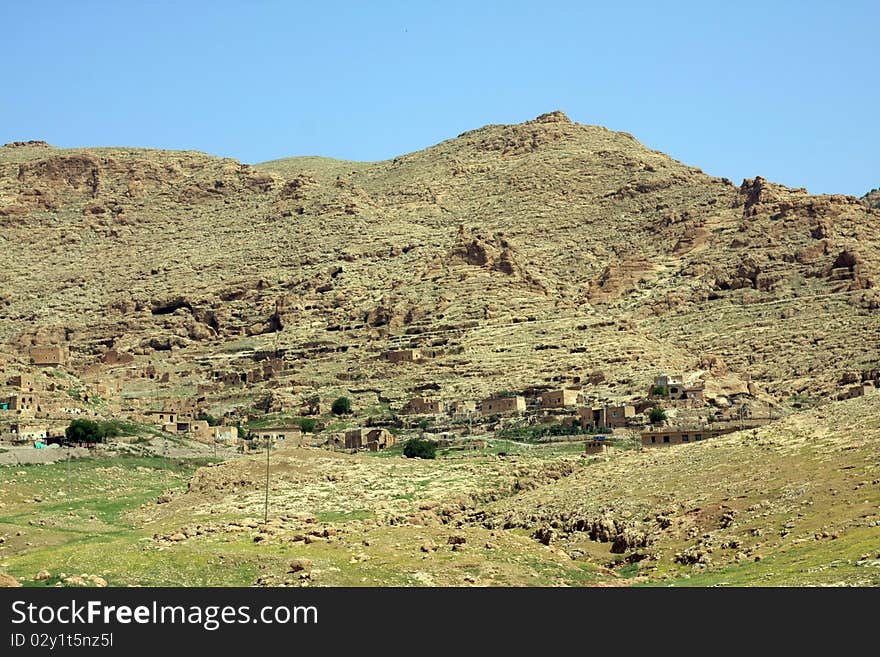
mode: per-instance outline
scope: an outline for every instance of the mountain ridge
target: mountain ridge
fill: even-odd
[[[585,373],[602,371],[606,379],[596,393],[610,399],[638,394],[655,370],[696,370],[714,357],[726,363],[734,390],[751,381],[779,403],[794,395],[832,393],[843,379],[874,370],[877,350],[878,213],[850,195],[812,195],[755,177],[737,186],[644,146],[631,135],[573,122],[560,112],[550,112],[525,123],[483,126],[416,152],[369,164],[307,157],[250,165],[193,151],[112,148],[56,149],[39,142],[0,149],[0,219],[16,257],[1,282],[0,339],[13,362],[32,344],[68,343],[77,368],[96,364],[110,347],[205,382],[206,370],[192,372],[193,359],[224,354],[228,344],[249,343],[256,349],[284,349],[301,375],[299,384],[270,392],[289,408],[314,389],[376,388],[380,397],[402,402],[421,386],[436,385],[445,397],[478,396],[497,390],[582,381]],[[393,368],[374,360],[383,350],[400,346],[430,347],[444,353],[419,368]],[[235,394],[264,394],[259,385],[216,398],[218,408],[235,407]],[[780,339],[768,347],[767,333]]]

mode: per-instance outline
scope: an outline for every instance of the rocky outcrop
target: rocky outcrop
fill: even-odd
[[[876,209],[880,209],[880,188],[872,190],[862,197],[861,201],[869,207]]]
[[[849,282],[847,289],[854,290],[868,289],[875,287],[875,281],[868,269],[865,258],[855,249],[844,248],[837,256],[825,273],[831,281],[845,281]]]
[[[643,258],[627,258],[620,261],[607,264],[599,275],[590,282],[587,294],[587,301],[592,304],[597,304],[612,301],[624,295],[635,288],[643,278],[649,275],[652,266],[650,262]]]
[[[99,160],[93,155],[86,152],[74,155],[60,155],[37,161],[24,163],[19,166],[18,181],[24,185],[48,186],[58,188],[66,187],[85,194],[92,198],[97,197],[99,182]]]
[[[49,148],[54,148],[49,144],[42,140],[30,140],[28,141],[16,141],[7,143],[2,146],[4,148],[11,149],[28,147]]]
[[[279,199],[286,200],[304,200],[309,190],[317,185],[316,181],[311,175],[301,174],[284,183],[279,193]]]
[[[461,262],[493,272],[498,272],[523,282],[532,288],[547,292],[544,283],[524,269],[518,262],[517,250],[503,233],[487,234],[479,230],[465,227],[462,223],[459,227],[455,243],[450,251],[450,257]]]
[[[22,585],[16,578],[12,576],[5,573],[0,573],[0,587],[6,588],[17,587],[21,587]]]

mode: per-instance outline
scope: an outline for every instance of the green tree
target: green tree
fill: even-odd
[[[343,415],[351,412],[352,408],[352,404],[350,399],[344,396],[336,399],[331,406],[332,413],[336,415]]]
[[[663,422],[667,419],[667,414],[665,410],[659,407],[653,407],[649,412],[649,418],[651,422],[655,424]]]
[[[111,438],[123,435],[131,435],[131,431],[122,422],[114,420],[109,420],[98,423],[102,438]]]
[[[102,442],[105,437],[104,429],[96,422],[84,419],[74,419],[65,431],[65,437],[68,442]]]
[[[405,443],[404,448],[404,455],[408,458],[436,459],[436,452],[439,442],[417,438],[412,438]]]
[[[308,418],[302,418],[299,423],[301,430],[305,433],[314,433],[317,423],[316,419]]]

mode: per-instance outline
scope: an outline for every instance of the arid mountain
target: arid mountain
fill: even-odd
[[[373,164],[300,157],[251,166],[194,152],[117,148],[57,149],[39,141],[0,147],[0,241],[6,264],[0,276],[0,348],[14,364],[30,344],[67,344],[75,367],[99,364],[108,348],[135,356],[134,366],[155,366],[193,387],[219,369],[239,370],[266,351],[284,352],[289,368],[280,378],[214,394],[219,409],[268,394],[268,410],[295,407],[310,395],[349,390],[364,405],[376,400],[397,403],[426,388],[443,399],[475,398],[494,391],[590,381],[597,398],[613,399],[641,393],[657,371],[703,371],[719,394],[747,389],[778,403],[828,394],[842,384],[875,377],[880,364],[880,211],[848,195],[814,196],[755,177],[735,186],[645,147],[629,134],[574,123],[559,111],[520,125],[488,125],[422,151]],[[418,364],[394,364],[378,358],[385,350],[421,346],[430,357]]]
[[[809,194],[754,177],[737,186],[644,147],[628,134],[574,123],[559,111],[520,125],[486,126],[416,153],[373,164],[299,157],[252,166],[199,153],[117,148],[57,149],[43,142],[19,142],[0,147],[0,436],[18,441],[0,460],[5,464],[45,463],[7,476],[1,582],[52,585],[562,585],[691,584],[877,585],[879,394],[864,382],[880,381],[880,210],[853,196]],[[692,399],[666,403],[668,426],[727,427],[732,433],[666,447],[639,440],[645,412],[601,438],[568,427],[578,411],[530,407],[522,417],[474,413],[397,414],[414,395],[466,402],[518,390],[533,404],[549,388],[581,387],[580,401],[638,405],[660,372],[702,377],[709,406]],[[65,449],[32,449],[33,431],[60,433],[82,415],[116,420],[126,434],[79,461],[51,464]],[[240,425],[261,440],[192,442],[197,411]],[[358,453],[338,432],[369,425],[389,449]],[[429,430],[440,442],[438,459],[403,458],[410,440]],[[302,421],[306,446],[270,427]],[[327,407],[340,394],[353,399],[353,413],[338,416]],[[69,351],[63,367],[31,367],[33,353],[50,361]],[[554,442],[540,440],[534,429],[573,432]],[[743,420],[766,403],[772,410],[752,426]],[[174,459],[224,460],[200,469]]]
[[[876,188],[867,193],[862,199],[866,204],[873,208],[880,208],[880,188]]]

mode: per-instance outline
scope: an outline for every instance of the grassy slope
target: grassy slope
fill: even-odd
[[[584,531],[571,531],[579,522],[608,517],[648,531],[653,544],[627,552],[648,556],[636,566],[629,565],[623,574],[641,576],[636,583],[757,585],[877,585],[880,578],[880,394],[801,413],[754,433],[749,431],[694,445],[624,454],[578,472],[551,487],[536,490],[492,504],[487,512],[499,521],[561,528],[557,544],[569,551],[577,549],[601,563],[622,563],[626,554],[612,555],[609,544],[590,541]],[[704,562],[686,566],[676,562],[676,555],[689,552],[695,556],[704,553]]]
[[[17,577],[30,578],[39,570],[102,574],[111,584],[204,585],[307,583],[322,585],[847,585],[880,585],[880,394],[803,412],[761,430],[670,449],[619,452],[612,457],[579,458],[569,445],[514,449],[510,442],[475,452],[451,451],[436,461],[408,460],[392,454],[354,456],[286,447],[272,455],[270,523],[262,525],[264,457],[259,454],[195,472],[189,493],[183,494],[186,471],[166,474],[158,463],[81,461],[72,464],[72,497],[55,501],[66,487],[65,464],[5,472],[3,568]],[[608,518],[646,531],[651,544],[613,555],[610,543],[593,540],[576,524]],[[287,573],[287,563],[300,556],[314,561],[313,574],[306,581]],[[168,504],[155,505],[152,499],[165,488],[179,491]],[[533,537],[539,528],[555,528],[549,546]],[[453,551],[447,539],[456,534],[466,539],[463,549]],[[327,529],[331,538],[303,541],[301,537]],[[161,538],[180,530],[190,537],[176,542]],[[691,554],[698,563],[680,564],[679,554]],[[500,447],[514,456],[496,457]]]

